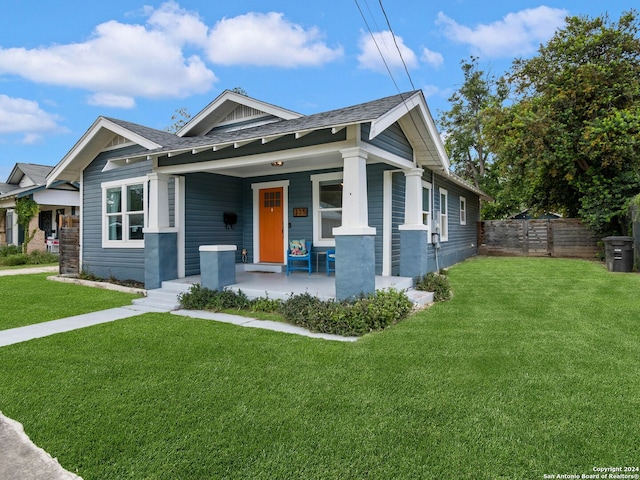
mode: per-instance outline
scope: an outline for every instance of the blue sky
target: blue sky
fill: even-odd
[[[99,116],[109,116],[161,129],[172,124],[171,116],[182,107],[194,115],[225,89],[242,88],[251,96],[305,114],[343,107],[414,89],[422,89],[436,121],[440,111],[449,109],[447,98],[462,84],[461,60],[477,55],[483,68],[498,76],[506,71],[515,57],[530,57],[564,22],[566,15],[598,16],[607,13],[614,20],[631,7],[628,1],[504,1],[452,0],[445,2],[410,0],[243,1],[157,1],[113,0],[106,2],[39,0],[23,2],[5,2],[0,17],[0,181],[5,181],[16,161],[55,166]],[[400,59],[380,4],[382,3],[409,75]],[[382,62],[376,44],[383,51],[391,76]]]

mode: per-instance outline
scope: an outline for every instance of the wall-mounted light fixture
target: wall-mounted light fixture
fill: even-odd
[[[284,162],[282,161],[274,161],[276,162],[271,162],[271,166],[276,167],[280,167],[284,165]]]

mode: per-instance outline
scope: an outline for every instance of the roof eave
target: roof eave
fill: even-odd
[[[121,126],[104,117],[99,117],[96,120],[80,139],[55,167],[47,177],[47,186],[51,185],[55,182],[61,180],[72,182],[79,180],[80,174],[86,165],[96,157],[104,148],[109,139],[114,134],[121,135],[150,150],[161,148],[162,146],[136,133]]]

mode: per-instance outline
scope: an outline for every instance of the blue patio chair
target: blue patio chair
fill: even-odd
[[[327,276],[330,276],[330,272],[335,272],[335,251],[336,250],[332,249],[331,250],[327,250],[326,255],[326,268]]]
[[[312,272],[312,266],[311,255],[312,243],[311,241],[297,240],[290,240],[290,247],[287,251],[287,266],[286,273],[288,276],[290,272],[296,270],[308,271],[310,276]]]

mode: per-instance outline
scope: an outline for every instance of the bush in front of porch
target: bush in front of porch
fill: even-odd
[[[191,287],[190,291],[180,295],[181,308],[217,311],[232,310],[278,314],[281,320],[308,329],[313,332],[350,336],[361,336],[367,333],[381,330],[406,318],[412,309],[412,303],[403,292],[392,289],[380,291],[351,302],[339,302],[322,300],[308,293],[293,295],[285,301],[263,297],[251,300],[241,291],[237,292],[230,290],[211,290],[196,284]]]

